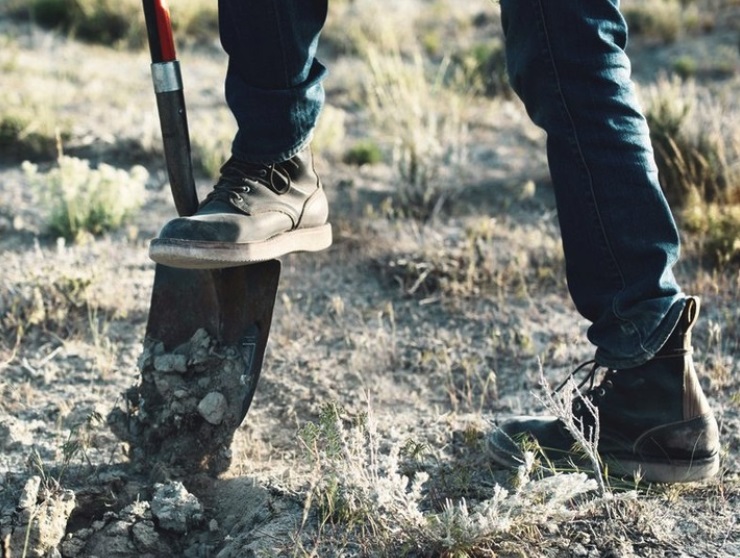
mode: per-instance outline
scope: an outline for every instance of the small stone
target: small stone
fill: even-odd
[[[198,404],[198,412],[206,421],[213,425],[217,425],[222,422],[228,407],[227,401],[224,395],[219,392],[209,392]]]
[[[218,521],[215,518],[210,520],[208,527],[209,527],[209,531],[214,532],[218,531],[219,527]]]
[[[187,372],[187,355],[171,354],[163,354],[154,357],[153,364],[156,371],[161,372]]]
[[[155,484],[155,493],[151,502],[151,510],[160,527],[167,530],[184,533],[192,526],[202,521],[202,506],[196,497],[188,492],[181,482],[176,481],[165,484]]]
[[[31,476],[26,482],[18,502],[18,508],[22,510],[30,509],[36,505],[41,482],[41,478],[38,476]]]

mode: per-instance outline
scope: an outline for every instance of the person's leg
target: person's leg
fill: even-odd
[[[284,161],[297,153],[309,140],[324,101],[324,94],[321,82],[327,71],[315,57],[319,36],[327,15],[327,0],[266,0],[246,2],[242,0],[219,0],[219,19],[221,42],[229,57],[225,88],[227,102],[237,121],[238,131],[233,146],[233,154],[243,161],[272,163]]]
[[[658,351],[679,319],[684,297],[670,270],[678,256],[679,242],[674,222],[659,185],[647,125],[638,107],[630,77],[630,63],[624,51],[627,30],[614,0],[502,0],[502,13],[512,85],[524,102],[533,121],[547,132],[548,159],[555,192],[566,260],[568,284],[576,307],[592,324],[588,336],[598,348],[597,361],[605,366],[628,367],[644,363]]]
[[[571,295],[579,312],[592,323],[587,335],[596,348],[596,364],[612,370],[606,381],[587,396],[599,407],[602,432],[601,450],[619,452],[622,465],[652,467],[656,480],[691,479],[691,463],[704,459],[703,467],[693,471],[703,476],[716,469],[717,427],[699,386],[690,355],[690,332],[698,312],[698,301],[683,294],[671,271],[680,251],[677,229],[659,184],[647,125],[636,99],[625,49],[627,30],[616,0],[501,0],[502,20],[506,41],[508,69],[513,86],[534,122],[546,130],[548,158],[555,193]],[[555,447],[567,455],[573,441],[556,420],[527,418],[508,423],[493,436],[494,454],[504,463],[514,447],[507,439],[529,433],[545,447]],[[650,428],[659,431],[671,420],[680,424],[687,439],[672,455],[663,438],[677,434],[679,428],[649,439],[649,451],[637,442]],[[678,469],[663,466],[666,459],[682,463]],[[580,408],[584,425],[594,423]]]
[[[232,145],[232,156],[221,169],[221,178],[193,216],[180,217],[167,223],[150,245],[149,254],[156,262],[176,267],[199,268],[220,268],[277,258],[289,252],[323,250],[331,244],[332,236],[328,219],[328,201],[316,172],[308,145],[324,100],[322,83],[326,70],[315,57],[319,35],[327,14],[327,0],[219,0],[219,19],[222,44],[229,57],[225,88],[227,102],[237,122],[238,130]]]

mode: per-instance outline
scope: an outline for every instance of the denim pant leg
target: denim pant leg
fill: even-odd
[[[324,100],[322,81],[327,70],[315,57],[318,38],[326,18],[328,0],[219,0],[219,21],[221,42],[229,57],[225,86],[227,102],[237,122],[238,130],[232,146],[233,155],[247,161],[271,163],[289,159],[309,141]]]
[[[502,20],[506,41],[508,69],[513,87],[524,103],[532,120],[546,131],[549,168],[554,185],[570,292],[578,311],[592,323],[587,336],[597,346],[596,359],[603,366],[627,368],[643,364],[660,349],[678,321],[686,300],[671,271],[679,253],[679,239],[674,220],[660,188],[647,125],[638,105],[630,75],[630,63],[624,51],[627,37],[626,25],[618,9],[619,0],[501,0]]]

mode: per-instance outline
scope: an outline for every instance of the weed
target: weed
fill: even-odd
[[[679,57],[673,61],[672,67],[674,72],[680,77],[685,80],[695,76],[697,72],[698,66],[696,59],[687,55]]]
[[[568,432],[576,442],[576,447],[589,462],[595,479],[597,483],[600,496],[605,497],[607,493],[602,462],[598,450],[598,444],[600,432],[600,424],[598,410],[589,398],[582,396],[574,380],[570,377],[558,395],[553,393],[549,386],[544,374],[544,370],[540,366],[540,381],[543,388],[543,394],[540,399],[544,405],[547,412],[559,418]],[[580,403],[593,418],[593,426],[586,428],[582,420],[573,414],[573,402],[577,396]]]
[[[76,332],[86,315],[89,302],[88,290],[93,280],[84,276],[50,276],[43,273],[18,284],[5,284],[0,297],[0,332],[7,334],[27,333],[35,328],[56,333],[64,337]]]
[[[383,155],[379,146],[373,140],[363,140],[356,143],[346,151],[343,157],[343,161],[347,164],[359,166],[377,164],[383,161]]]
[[[313,509],[317,512],[320,525],[329,534],[355,532],[357,544],[367,548],[371,555],[485,556],[510,542],[521,541],[522,534],[551,518],[562,519],[577,512],[570,506],[577,497],[593,491],[597,484],[582,474],[562,474],[537,480],[531,479],[527,471],[522,470],[518,488],[511,493],[497,484],[487,491],[475,490],[470,493],[486,494],[477,500],[447,497],[438,511],[429,507],[424,488],[431,477],[441,475],[446,466],[444,462],[432,461],[432,471],[419,470],[424,466],[419,460],[427,447],[421,442],[388,440],[381,434],[371,409],[355,418],[349,417],[336,405],[324,406],[318,423],[304,427],[301,436],[314,467],[313,479],[304,510],[304,527]],[[473,479],[457,474],[452,490],[458,493],[472,488]],[[410,467],[404,465],[404,459],[413,459],[414,465]]]
[[[679,0],[656,0],[651,2],[640,2],[634,5],[625,6],[623,13],[629,28],[633,34],[655,39],[665,43],[674,43],[681,35],[684,10]]]
[[[720,268],[732,264],[740,264],[740,205],[735,204],[729,205],[714,203],[706,203],[698,200],[689,204],[681,214],[685,228],[690,233],[697,239],[701,250],[711,265]]]
[[[196,43],[210,43],[218,36],[218,9],[216,3],[206,2],[201,2],[197,0],[180,0],[171,3],[172,23],[174,32],[185,41],[192,41]]]
[[[663,78],[646,91],[647,106],[646,113],[662,186],[668,200],[674,207],[685,207],[688,201],[734,203],[740,201],[740,136],[728,116],[738,109],[731,106],[723,107],[711,101],[697,87],[695,83]]]
[[[371,120],[378,132],[393,140],[393,160],[399,179],[397,195],[400,210],[408,216],[425,221],[435,216],[447,196],[451,195],[453,186],[460,183],[459,174],[467,155],[465,144],[467,125],[463,117],[463,97],[442,87],[448,63],[444,61],[429,78],[422,55],[416,50],[409,63],[391,38],[377,47],[368,47],[367,60],[370,77],[367,87],[367,102]]]
[[[218,178],[222,164],[230,156],[232,143],[236,129],[233,118],[229,110],[225,106],[207,112],[197,111],[193,113],[190,123],[193,167],[196,174],[201,174],[214,180]]]
[[[469,223],[463,233],[442,243],[433,235],[422,235],[423,240],[419,247],[411,253],[392,254],[379,264],[380,268],[398,284],[405,295],[427,297],[432,295],[450,297],[466,297],[489,294],[526,297],[533,284],[539,288],[556,286],[562,284],[562,249],[556,239],[535,230],[508,230],[494,219],[482,218]],[[526,249],[513,249],[512,237],[526,244]],[[503,245],[508,245],[509,249],[503,252],[498,248]]]
[[[143,14],[141,3],[134,0],[33,0],[26,5],[15,1],[8,9],[9,13],[19,16],[28,15],[32,20],[44,27],[58,30],[85,41],[112,46],[123,46],[133,48],[144,46],[146,37]],[[171,4],[172,26],[179,39],[199,43],[212,41],[218,35],[218,23],[217,8],[215,4],[198,2],[197,0],[180,0]]]
[[[91,447],[92,439],[95,429],[105,423],[104,417],[98,411],[93,411],[87,415],[84,422],[76,426],[71,429],[66,440],[61,446],[62,456],[61,465],[56,480],[57,485],[62,485],[64,476],[75,458],[80,455],[90,466],[92,464],[87,454],[87,450]]]
[[[343,110],[327,104],[323,109],[315,130],[311,144],[312,148],[315,153],[323,155],[340,152],[345,145],[347,113]]]
[[[47,213],[48,226],[51,233],[73,241],[80,240],[87,232],[94,235],[119,228],[143,203],[148,172],[142,167],[136,166],[127,171],[101,163],[97,169],[92,169],[88,161],[66,156],[60,156],[56,167],[44,174],[39,173],[38,166],[25,162],[23,167],[29,180],[36,190],[41,205]]]
[[[509,98],[513,93],[509,84],[503,42],[499,39],[495,39],[488,42],[475,44],[471,48],[452,57],[452,87],[464,84],[464,88],[478,94],[482,94],[491,97],[502,95]],[[459,71],[459,75],[454,74]]]
[[[111,45],[125,41],[134,42],[139,45],[143,44],[143,16],[139,4],[131,0],[33,0],[28,7],[33,20],[46,27],[58,29],[87,41]]]
[[[0,151],[3,157],[14,160],[29,159],[45,159],[53,157],[56,152],[58,134],[64,139],[69,137],[68,132],[61,132],[40,119],[32,114],[33,110],[19,109],[15,112],[8,112],[0,115]],[[8,109],[7,104],[2,112]]]

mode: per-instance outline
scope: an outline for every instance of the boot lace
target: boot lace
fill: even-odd
[[[234,196],[249,195],[257,185],[263,185],[278,194],[286,193],[289,189],[291,184],[290,174],[283,169],[280,163],[267,164],[259,163],[242,162],[232,158],[222,166],[220,178],[212,190],[203,201],[202,205],[215,200],[226,202],[234,200]]]
[[[607,368],[600,383],[596,385],[597,372],[604,367],[597,364],[595,360],[589,360],[580,365],[572,372],[568,376],[555,390],[556,393],[561,391],[568,383],[572,379],[574,380],[582,371],[587,370],[586,374],[582,380],[577,384],[576,389],[577,396],[573,401],[573,412],[576,414],[581,414],[585,407],[581,400],[583,398],[589,399],[596,407],[601,399],[603,399],[614,386],[613,379],[618,371]],[[588,383],[588,387],[583,393],[583,389]]]

